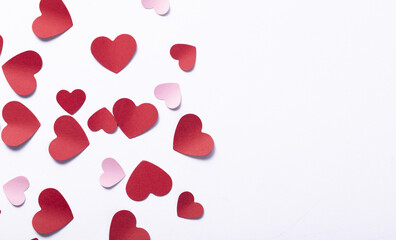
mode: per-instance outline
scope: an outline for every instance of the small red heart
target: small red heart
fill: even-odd
[[[42,67],[42,60],[39,54],[33,51],[26,51],[15,56],[6,62],[2,67],[5,76],[12,89],[18,94],[24,96],[30,95],[35,91],[37,84],[34,75],[39,72]]]
[[[181,69],[185,71],[189,71],[192,70],[195,64],[196,58],[196,47],[192,46],[193,45],[181,44],[176,44],[171,47],[170,52],[171,55],[173,59],[179,60],[179,65]]]
[[[133,213],[129,211],[125,210],[121,210],[114,215],[112,219],[110,229],[109,240],[150,240],[150,237],[148,233],[145,229],[136,227],[136,219]]]
[[[65,90],[62,90],[58,92],[56,97],[57,101],[62,108],[67,112],[72,115],[79,110],[84,103],[86,99],[86,96],[84,91],[80,89],[76,89],[71,93]]]
[[[212,151],[214,146],[214,142],[211,136],[205,133],[201,133],[202,127],[202,123],[199,117],[193,114],[187,114],[180,119],[175,132],[173,145],[173,149],[178,152],[188,155],[193,156],[203,156],[207,155]]]
[[[93,114],[88,120],[88,127],[93,131],[98,131],[102,129],[107,133],[113,133],[117,128],[117,123],[114,117],[110,111],[106,108],[102,108]]]
[[[113,113],[117,123],[120,128],[129,139],[133,138],[145,132],[151,128],[156,122],[158,118],[158,112],[156,108],[152,104],[148,103],[144,103],[138,106],[136,106],[132,100],[126,98],[122,98],[115,103],[113,107]]]
[[[132,173],[127,183],[126,188],[127,195],[133,200],[137,201],[141,201],[147,198],[150,193],[152,193],[157,196],[163,196],[169,193],[172,187],[172,180],[170,176],[163,170],[157,166],[147,161],[142,161],[135,169]]]
[[[33,136],[39,128],[41,126],[40,123],[34,114],[25,106],[21,102],[13,101],[6,104],[3,109],[2,114],[5,121],[8,125],[4,128],[1,135],[3,142],[9,146],[15,147],[25,142]]]
[[[0,36],[0,54],[1,54],[3,46],[3,39],[1,35]]]
[[[48,234],[58,230],[62,228],[68,224],[74,218],[71,210],[66,200],[58,190],[51,188],[47,188],[40,193],[38,201],[41,208],[41,210],[35,214],[32,220],[32,224],[34,229],[40,234]]]
[[[196,202],[194,202],[194,197],[192,193],[188,192],[184,192],[179,196],[178,200],[177,209],[177,215],[182,218],[192,219],[196,219],[200,218],[203,214],[204,210],[201,204]]]
[[[135,53],[137,47],[135,39],[131,36],[127,34],[120,35],[113,41],[108,38],[103,36],[97,38],[92,42],[91,47],[91,51],[96,60],[103,66],[109,70],[115,73],[119,73],[130,61]]]
[[[58,136],[49,144],[49,153],[55,160],[60,161],[64,161],[73,157],[77,155],[87,148],[89,144],[89,141],[84,131],[77,121],[73,117],[65,115],[60,117],[55,121],[54,128],[55,134]]]
[[[40,10],[42,15],[34,20],[32,27],[33,31],[36,36],[40,38],[48,38],[53,37],[62,33],[66,31],[72,27],[73,23],[70,15],[64,3],[60,0],[41,0],[40,5]]]

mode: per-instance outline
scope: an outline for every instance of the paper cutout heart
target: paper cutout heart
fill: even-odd
[[[150,240],[150,237],[148,233],[145,229],[136,227],[136,219],[133,213],[129,211],[125,210],[121,210],[114,215],[111,222],[109,237],[109,240]]]
[[[103,174],[101,175],[100,180],[101,185],[106,188],[110,188],[117,184],[125,177],[125,173],[123,169],[115,159],[111,158],[106,158],[102,163]]]
[[[214,146],[214,142],[211,136],[205,133],[201,133],[202,127],[202,123],[198,116],[191,114],[187,114],[180,119],[175,132],[173,146],[174,150],[183,154],[193,156],[206,156],[212,151]]]
[[[0,36],[0,54],[1,54],[3,46],[3,39],[1,35]]]
[[[40,5],[40,10],[42,15],[35,19],[32,26],[33,31],[36,36],[40,38],[48,38],[53,37],[62,33],[66,31],[72,27],[73,23],[70,15],[64,3],[60,0],[41,0]]]
[[[40,234],[48,234],[58,230],[62,228],[72,221],[74,217],[70,208],[66,200],[58,190],[51,188],[47,188],[40,193],[38,201],[41,208],[41,210],[35,214],[32,220],[32,223],[34,230]]]
[[[179,60],[179,66],[182,70],[187,71],[188,71],[192,70],[195,64],[196,58],[196,47],[192,46],[193,45],[181,44],[176,44],[172,46],[170,50],[170,54],[174,59]]]
[[[12,205],[17,206],[21,206],[25,201],[25,196],[24,192],[29,188],[29,182],[27,178],[23,176],[19,176],[19,177],[14,178],[7,182],[7,183],[3,185],[3,189],[6,196]]]
[[[165,100],[165,103],[168,108],[173,109],[174,109],[180,106],[181,100],[181,96],[179,84],[175,83],[165,83],[159,85],[155,88],[154,93],[157,99],[161,100]]]
[[[182,218],[192,219],[196,219],[200,218],[203,214],[204,210],[201,204],[196,202],[194,202],[194,197],[192,193],[186,191],[186,192],[181,193],[178,199],[177,210],[177,215]]]
[[[91,131],[98,131],[102,129],[107,133],[113,133],[117,128],[117,123],[112,113],[106,108],[102,108],[93,114],[88,120],[88,127],[89,127]]]
[[[20,145],[25,142],[33,136],[40,127],[41,125],[35,115],[25,106],[21,102],[13,101],[6,104],[3,109],[2,114],[5,121],[8,125],[2,131],[1,135],[3,142],[9,146],[15,147]]]
[[[149,9],[154,9],[155,11],[158,15],[164,15],[168,12],[170,7],[169,5],[169,1],[167,0],[141,0],[141,2],[144,8]]]
[[[115,103],[113,107],[113,113],[117,123],[120,128],[129,139],[133,138],[145,132],[151,128],[156,122],[158,118],[158,112],[156,108],[152,104],[148,103],[144,103],[138,106],[136,106],[132,100],[126,98],[122,98]]]
[[[69,159],[77,155],[87,148],[89,144],[89,141],[84,131],[77,121],[73,117],[64,115],[60,117],[55,121],[54,126],[54,130],[57,138],[52,141],[49,146],[49,153],[55,160],[60,161],[64,161]]]
[[[20,95],[25,96],[32,94],[35,90],[37,85],[34,75],[41,70],[42,66],[42,60],[39,54],[33,51],[26,51],[15,56],[9,60],[2,66],[3,72],[8,82],[11,87],[16,93]]]
[[[117,37],[113,42],[108,38],[103,36],[97,38],[92,42],[91,47],[91,51],[96,60],[103,66],[109,70],[115,73],[119,73],[130,61],[135,53],[137,47],[135,39],[131,36],[127,34],[122,34]]]
[[[84,103],[86,99],[86,96],[84,91],[80,89],[77,89],[72,92],[71,93],[66,90],[62,90],[58,92],[56,97],[57,101],[62,108],[67,112],[72,115],[79,110]]]
[[[133,200],[137,201],[141,201],[147,198],[150,193],[151,193],[157,196],[163,196],[169,193],[172,187],[172,180],[170,176],[163,170],[157,166],[147,161],[142,161],[135,169],[132,173],[127,183],[126,188],[127,195]]]

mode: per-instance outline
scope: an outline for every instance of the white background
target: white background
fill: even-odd
[[[0,198],[0,239],[108,239],[111,218],[118,210],[127,209],[136,215],[138,227],[146,228],[152,239],[193,240],[211,239],[340,240],[390,240],[396,238],[396,14],[396,2],[389,0],[339,0],[327,1],[307,0],[253,1],[217,0],[170,0],[171,10],[167,16],[159,16],[152,10],[144,9],[139,0],[64,0],[75,25],[63,35],[49,41],[42,41],[33,34],[30,26],[39,14],[39,0],[0,0],[0,33],[4,39],[4,47],[0,57],[0,65],[24,50],[36,50],[43,59],[43,69],[36,75],[38,88],[31,97],[22,98],[13,92],[2,74],[0,78],[0,107],[12,100],[20,101],[35,113],[42,125],[32,139],[18,151],[0,144],[0,185],[17,176],[24,175],[30,180],[31,186],[26,193],[26,203],[18,208],[12,206],[1,191]],[[53,123],[60,116],[65,114],[54,98],[60,89],[72,90],[82,88],[88,94],[85,104],[74,116],[86,131],[91,145],[76,158],[65,164],[60,164],[51,158],[48,152],[49,142],[55,138]],[[145,134],[130,140],[119,130],[114,134],[89,131],[86,122],[90,115],[102,107],[112,108],[113,103],[121,97],[128,97],[138,104],[149,102],[156,106],[160,114],[158,124]],[[57,188],[67,200],[75,217],[71,223],[49,238],[38,235],[31,226],[32,216],[40,209],[37,201],[39,193],[47,187]],[[178,121],[186,113],[195,113],[203,120],[204,130],[215,139],[215,153],[208,159],[189,158],[172,150],[173,134]],[[173,189],[164,197],[150,196],[140,203],[127,198],[125,187],[128,177],[141,160],[149,160],[167,171],[173,179]],[[123,33],[131,34],[137,41],[138,49],[131,63],[118,75],[106,70],[90,54],[90,44],[97,36],[106,36],[112,39]],[[186,190],[191,191],[206,210],[201,220],[187,220],[176,217],[177,195]],[[100,186],[101,162],[107,157],[114,157],[125,169],[127,177],[113,189],[107,190]],[[183,101],[180,109],[172,111],[153,96],[154,86],[166,82],[177,82],[181,86]],[[197,61],[193,72],[183,72],[168,52],[174,43],[187,43],[197,46]]]

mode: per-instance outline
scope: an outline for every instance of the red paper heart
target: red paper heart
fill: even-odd
[[[1,54],[3,46],[3,39],[1,35],[0,36],[0,54]]]
[[[188,155],[193,156],[203,156],[207,155],[212,151],[214,146],[214,142],[211,136],[205,133],[201,133],[202,127],[202,123],[198,116],[191,114],[187,114],[180,119],[175,132],[173,145],[173,149],[178,152]]]
[[[41,208],[41,210],[35,214],[32,220],[32,224],[34,229],[40,234],[48,234],[58,230],[62,228],[68,224],[74,218],[71,210],[66,200],[58,190],[51,188],[49,188],[44,190],[40,193],[38,201]]]
[[[132,100],[126,98],[122,98],[115,103],[113,107],[113,113],[117,123],[120,128],[129,139],[133,138],[145,132],[151,128],[156,122],[158,118],[158,112],[156,108],[152,104],[148,103],[144,103],[138,106],[136,106]]]
[[[135,53],[137,47],[135,39],[131,36],[127,34],[120,35],[113,41],[106,37],[99,37],[94,40],[91,45],[91,51],[96,60],[103,66],[109,70],[115,73],[119,73],[130,61]]]
[[[147,161],[142,161],[135,169],[132,173],[127,183],[126,188],[127,195],[133,200],[137,201],[141,201],[147,198],[150,193],[152,193],[157,196],[163,196],[169,193],[172,187],[172,180],[170,176],[163,170],[157,166]]]
[[[57,101],[62,108],[67,112],[72,115],[79,110],[84,103],[86,99],[86,96],[83,90],[79,89],[77,89],[70,93],[66,90],[62,90],[58,92],[56,97]]]
[[[112,219],[110,229],[109,240],[150,240],[150,237],[147,231],[142,228],[136,228],[136,219],[133,213],[129,211],[125,210],[121,210],[114,215]]]
[[[117,123],[114,117],[110,111],[106,108],[102,108],[93,114],[88,120],[88,127],[93,131],[98,131],[102,129],[107,133],[113,133],[117,128]]]
[[[42,67],[42,60],[39,54],[33,51],[26,51],[15,56],[6,62],[2,67],[5,76],[12,89],[18,94],[24,96],[30,95],[35,91],[37,84],[34,75],[39,72]]]
[[[87,148],[89,144],[89,141],[84,131],[77,121],[73,117],[64,115],[60,117],[55,121],[54,128],[55,133],[58,137],[52,141],[49,146],[49,153],[55,160],[60,161],[64,161],[73,157],[77,155]]]
[[[177,215],[182,218],[192,219],[196,219],[200,218],[203,214],[204,210],[201,204],[199,203],[194,202],[194,197],[192,193],[188,192],[184,192],[179,196],[178,200],[177,209]]]
[[[17,146],[25,142],[33,136],[40,127],[40,123],[34,114],[25,106],[21,102],[13,101],[6,104],[3,109],[2,114],[5,121],[8,125],[4,128],[1,135],[3,142],[9,146]]]
[[[176,44],[171,47],[170,52],[171,55],[173,59],[179,60],[179,65],[181,69],[185,71],[189,71],[192,70],[195,64],[196,58],[196,47],[192,46],[193,45],[181,44]]]
[[[53,37],[62,33],[66,31],[72,27],[73,23],[70,15],[64,3],[60,0],[41,0],[40,5],[40,10],[42,15],[34,20],[32,27],[33,31],[36,36],[40,38],[48,38]]]

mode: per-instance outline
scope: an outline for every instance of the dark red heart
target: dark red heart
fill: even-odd
[[[49,188],[44,190],[40,193],[38,201],[41,208],[41,210],[35,214],[32,220],[32,224],[34,229],[40,234],[48,234],[58,230],[62,228],[68,224],[74,218],[71,210],[66,200],[58,190],[51,188]]]
[[[60,161],[64,161],[73,157],[77,155],[87,148],[89,144],[89,141],[84,131],[77,121],[73,117],[64,115],[60,117],[55,121],[54,128],[55,133],[58,137],[52,141],[49,146],[49,153],[55,160]]]
[[[148,103],[144,103],[138,106],[136,106],[132,100],[126,98],[122,98],[115,103],[113,107],[113,113],[117,123],[120,128],[129,139],[133,138],[145,132],[151,128],[156,122],[158,118],[158,112],[156,108],[152,104]]]
[[[102,129],[107,133],[113,133],[117,128],[117,123],[114,117],[110,111],[106,108],[102,108],[93,114],[88,120],[88,127],[93,131],[98,131]]]
[[[187,114],[180,119],[175,132],[173,145],[173,149],[178,152],[188,155],[193,156],[206,156],[212,151],[214,146],[214,142],[211,136],[205,133],[202,133],[202,123],[198,116],[191,114]]]
[[[2,67],[5,76],[8,82],[11,87],[16,93],[20,95],[25,96],[32,94],[35,90],[37,85],[34,75],[39,72],[42,67],[42,60],[39,54],[33,51],[26,51],[15,56],[6,62]]]
[[[70,15],[65,5],[62,0],[41,0],[40,5],[40,10],[42,15],[34,20],[32,27],[33,31],[36,36],[40,38],[48,38],[53,37],[62,33],[66,31],[72,27],[73,23]]]
[[[179,60],[179,65],[181,69],[185,71],[189,71],[192,70],[195,64],[196,58],[196,47],[192,46],[193,45],[181,44],[176,44],[171,47],[170,52],[171,55],[173,59]]]
[[[86,96],[83,90],[79,89],[77,89],[72,92],[71,93],[65,90],[62,90],[58,92],[56,97],[57,101],[62,108],[67,112],[72,115],[79,110],[84,103],[86,99]]]
[[[152,193],[157,196],[163,196],[169,193],[172,187],[172,180],[170,176],[163,170],[157,166],[147,161],[142,161],[135,169],[132,173],[127,183],[126,188],[127,195],[133,200],[137,201],[141,201],[147,198],[150,193]]]
[[[201,204],[196,202],[194,202],[194,197],[192,193],[188,192],[184,192],[179,196],[178,200],[177,209],[177,215],[180,217],[190,219],[196,219],[200,218],[203,214],[204,210]]]
[[[3,46],[3,39],[1,35],[0,36],[0,54],[1,54]]]
[[[136,219],[133,213],[129,211],[125,210],[121,210],[114,215],[111,222],[109,237],[109,240],[150,240],[150,237],[148,233],[145,229],[136,227]]]
[[[10,146],[14,147],[19,145],[25,142],[33,136],[40,127],[40,123],[34,114],[25,106],[21,102],[13,101],[6,104],[3,109],[2,114],[5,121],[8,125],[3,129],[1,136],[4,143]]]
[[[91,45],[91,51],[96,60],[103,66],[109,70],[115,73],[119,73],[130,61],[135,53],[137,47],[135,39],[131,36],[127,34],[120,35],[113,41],[106,37],[99,37],[94,40]]]

